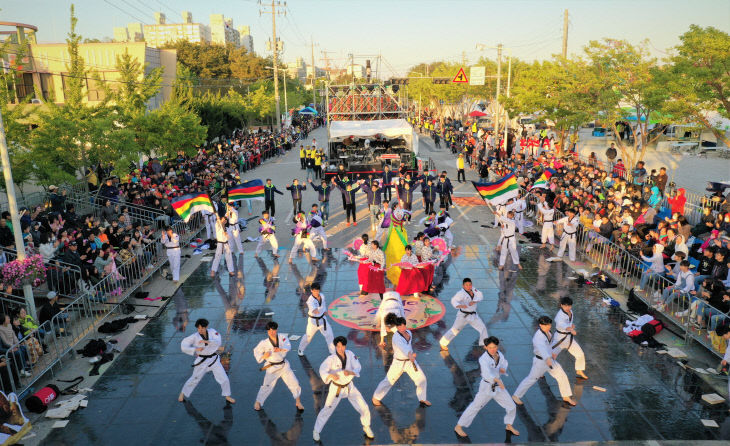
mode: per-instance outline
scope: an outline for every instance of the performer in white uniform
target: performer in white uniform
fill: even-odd
[[[573,301],[569,296],[565,296],[560,299],[560,309],[554,318],[556,329],[552,344],[553,352],[557,357],[563,349],[567,349],[570,354],[575,358],[575,368],[577,376],[584,379],[588,379],[584,372],[585,370],[585,355],[578,343],[575,339],[576,333],[574,321],[574,314],[572,310]]]
[[[256,361],[265,364],[259,369],[266,372],[263,383],[257,395],[254,407],[255,410],[259,411],[273,390],[275,385],[280,377],[287,386],[295,399],[295,403],[297,408],[300,412],[304,410],[300,400],[301,390],[299,383],[292,370],[289,363],[285,358],[286,355],[291,348],[290,342],[287,336],[278,334],[278,323],[271,321],[266,325],[268,338],[260,341],[253,351]]]
[[[541,234],[541,248],[545,248],[545,243],[548,242],[551,250],[553,249],[554,243],[554,211],[546,200],[544,196],[542,196],[537,208],[543,218],[543,222]]]
[[[425,374],[416,361],[416,353],[413,352],[411,343],[413,339],[411,332],[406,329],[406,319],[400,316],[397,320],[397,331],[393,336],[393,360],[384,379],[379,384],[376,389],[372,399],[373,404],[377,406],[382,405],[381,401],[405,371],[414,382],[418,399],[423,406],[430,406],[431,404],[427,399],[427,382]]]
[[[483,300],[483,293],[474,288],[470,278],[463,278],[462,290],[458,291],[451,299],[451,303],[454,308],[458,310],[453,326],[443,335],[439,342],[442,350],[447,351],[448,345],[459,333],[466,325],[470,325],[479,332],[479,344],[483,344],[484,340],[488,337],[487,329],[479,315],[476,308],[477,303]]]
[[[227,207],[226,217],[228,221],[227,231],[229,236],[229,240],[233,242],[233,244],[237,251],[237,254],[242,254],[243,252],[242,244],[240,238],[239,216],[237,210],[233,205],[229,203]],[[233,247],[230,249],[233,250]]]
[[[259,228],[260,238],[258,242],[254,256],[257,257],[263,249],[266,243],[270,244],[273,257],[279,257],[277,253],[278,247],[278,242],[275,235],[275,230],[276,230],[274,217],[269,217],[269,212],[265,210],[262,214],[262,217],[259,221]]]
[[[328,244],[327,237],[326,233],[324,229],[322,215],[317,206],[319,205],[313,204],[310,212],[308,218],[308,222],[311,229],[311,240],[313,244],[317,240],[321,240],[324,250],[328,249]]]
[[[721,366],[727,368],[730,363],[730,328],[726,325],[719,325],[715,331],[716,335],[721,337],[727,342],[727,346],[726,351],[721,362]],[[728,383],[728,392],[730,396],[730,380]]]
[[[335,352],[326,358],[320,367],[319,373],[324,383],[329,385],[328,393],[324,406],[317,416],[314,427],[313,438],[315,442],[320,441],[320,434],[328,420],[342,399],[348,398],[354,409],[360,414],[360,419],[365,435],[371,439],[375,437],[370,427],[370,412],[367,404],[359,391],[353,383],[354,377],[360,377],[361,365],[357,357],[352,351],[346,349],[347,339],[341,335],[334,339]]]
[[[474,399],[464,411],[458,421],[454,430],[461,437],[467,436],[463,429],[470,426],[473,420],[478,413],[492,398],[507,411],[504,420],[506,430],[519,437],[519,433],[512,425],[516,416],[516,407],[499,375],[506,375],[508,363],[505,357],[498,349],[499,339],[493,336],[484,340],[484,348],[486,352],[481,355],[479,362],[482,380],[480,380],[479,389]]]
[[[218,269],[220,261],[222,256],[225,256],[225,261],[230,275],[234,276],[234,268],[227,230],[227,221],[226,217],[218,217],[215,225],[216,233],[216,242],[217,240],[215,256],[211,266],[211,277],[214,277]]]
[[[513,263],[517,265],[519,269],[522,269],[517,248],[516,237],[515,238],[516,225],[514,219],[514,210],[509,209],[506,213],[506,217],[497,213],[501,228],[501,232],[499,244],[500,247],[499,270],[504,269],[507,253],[509,252]]]
[[[446,241],[449,248],[453,248],[453,235],[450,230],[450,227],[454,222],[449,215],[445,208],[446,208],[445,204],[442,204],[439,212],[436,216],[436,225],[439,229],[441,233]]]
[[[211,238],[215,236],[215,227],[216,217],[217,213],[204,210],[202,213],[205,224],[206,230],[206,240]],[[214,209],[217,203],[213,202]]]
[[[375,316],[376,322],[380,329],[381,340],[379,345],[382,347],[386,347],[385,339],[387,335],[388,331],[394,332],[397,318],[405,316],[404,310],[400,294],[394,291],[389,291],[384,294]],[[390,314],[394,315],[389,317]]]
[[[534,335],[532,340],[534,356],[532,367],[528,376],[524,378],[515,391],[512,398],[519,405],[523,404],[521,399],[533,384],[547,372],[558,382],[559,390],[563,400],[575,407],[576,403],[572,396],[572,392],[568,378],[561,366],[554,359],[558,356],[553,352],[551,344],[553,336],[551,332],[551,328],[552,320],[547,316],[541,316],[538,320],[539,328]]]
[[[179,235],[174,233],[171,227],[166,227],[161,239],[162,244],[166,247],[166,254],[167,254],[173,279],[176,284],[179,280],[181,257],[181,250],[180,246]]]
[[[320,292],[320,285],[314,282],[311,286],[311,295],[307,298],[308,314],[308,321],[305,335],[300,340],[298,351],[298,356],[303,356],[306,348],[317,331],[322,332],[331,355],[334,353],[335,349],[333,342],[333,334],[331,325],[326,317],[327,309],[325,298]]]
[[[296,226],[294,230],[295,240],[289,256],[289,263],[292,263],[293,259],[301,246],[305,250],[309,251],[311,259],[315,261],[318,260],[316,254],[316,249],[311,239],[309,232],[309,226],[303,213],[299,213],[295,218]]]
[[[192,375],[186,382],[183,387],[178,399],[181,402],[188,398],[205,374],[212,372],[215,379],[221,387],[222,394],[228,403],[235,403],[235,401],[231,396],[230,383],[227,375],[220,361],[218,350],[221,345],[221,336],[217,331],[208,327],[209,322],[205,319],[198,319],[195,324],[197,332],[185,338],[181,341],[181,349],[183,353],[194,356],[193,371]]]
[[[526,209],[526,203],[520,192],[520,197],[516,199],[512,205],[507,208],[514,210],[514,218],[517,229],[520,234],[524,234],[524,212]]]
[[[579,219],[575,210],[573,209],[567,209],[567,216],[557,220],[557,224],[563,224],[563,233],[561,237],[559,249],[557,257],[562,258],[564,254],[566,246],[567,245],[569,249],[569,259],[574,262],[576,259],[576,251],[577,233],[580,223]]]
[[[493,227],[496,227],[495,228],[499,226],[499,222],[498,215],[503,215],[506,211],[507,204],[505,203],[501,203],[503,204],[497,204],[495,205],[495,209],[493,210],[494,216],[495,217]]]

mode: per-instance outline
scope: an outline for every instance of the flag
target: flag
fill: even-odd
[[[251,199],[264,200],[264,188],[263,181],[259,179],[255,179],[230,188],[227,193],[228,199],[229,202],[233,201]]]
[[[172,199],[171,204],[174,209],[183,220],[187,223],[194,213],[201,211],[208,211],[215,214],[215,209],[208,194],[204,193],[191,193]]]
[[[401,225],[395,224],[391,224],[383,247],[386,259],[386,275],[392,284],[396,286],[400,277],[401,269],[393,265],[401,262],[402,257],[405,252],[405,246],[408,245],[408,237],[406,231]]]
[[[542,174],[535,182],[532,186],[532,188],[543,188],[547,189],[549,184],[550,178],[554,175],[556,171],[552,169],[547,168]]]
[[[495,182],[489,183],[472,182],[475,188],[483,199],[495,205],[504,203],[510,199],[518,196],[520,187],[517,183],[514,173],[512,173]]]

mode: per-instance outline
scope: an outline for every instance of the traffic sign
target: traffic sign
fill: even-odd
[[[452,83],[467,83],[469,82],[467,77],[464,71],[463,67],[462,67],[452,81]]]
[[[480,86],[485,85],[485,66],[471,66],[470,69],[470,85],[476,85]]]

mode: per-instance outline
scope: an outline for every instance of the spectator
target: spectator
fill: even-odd
[[[672,192],[667,200],[670,205],[671,213],[677,213],[680,215],[684,215],[685,206],[686,200],[685,192],[686,192],[684,188],[678,188],[676,193]]]

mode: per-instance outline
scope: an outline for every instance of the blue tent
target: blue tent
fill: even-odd
[[[298,111],[299,114],[312,115],[317,115],[318,113],[316,110],[310,107],[306,107]]]

